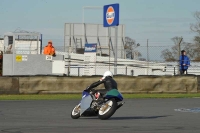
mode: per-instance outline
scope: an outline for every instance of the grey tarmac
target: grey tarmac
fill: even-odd
[[[73,108],[80,100],[48,100],[6,101],[0,101],[0,133],[200,133],[200,111],[192,112],[187,110],[194,108],[200,108],[200,99],[196,98],[175,98],[169,99],[154,98],[150,99],[125,99],[125,104],[108,120],[101,120],[96,117],[82,117],[78,119],[71,119],[70,113]],[[185,109],[188,111],[181,111]]]

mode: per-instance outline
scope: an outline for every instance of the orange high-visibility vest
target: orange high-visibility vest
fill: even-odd
[[[55,48],[52,46],[45,46],[44,49],[43,54],[48,55],[55,55]]]

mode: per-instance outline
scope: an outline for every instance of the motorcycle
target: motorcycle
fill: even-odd
[[[116,110],[120,108],[125,102],[121,102],[123,101],[123,97],[121,93],[116,89],[113,89],[109,91],[104,95],[102,97],[99,92],[93,94],[94,90],[92,90],[89,92],[86,90],[85,89],[82,93],[82,98],[78,105],[76,105],[73,109],[71,113],[71,118],[74,119],[78,119],[79,117],[90,116],[98,116],[99,119],[104,120],[108,119],[114,114]]]

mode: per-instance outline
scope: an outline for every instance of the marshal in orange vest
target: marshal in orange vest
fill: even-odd
[[[56,56],[55,55],[55,49],[52,44],[52,41],[50,41],[52,40],[48,41],[48,43],[44,48],[43,54],[48,55]]]

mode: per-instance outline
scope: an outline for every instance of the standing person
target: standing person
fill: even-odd
[[[44,49],[43,54],[48,55],[56,56],[55,55],[55,49],[52,44],[53,44],[51,40],[49,40],[47,46],[44,47]]]
[[[186,52],[187,51],[183,50],[182,49],[180,59],[179,60],[180,72],[181,76],[183,74],[187,74],[187,70],[190,65],[190,60],[188,56],[187,57]]]

